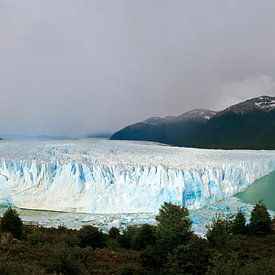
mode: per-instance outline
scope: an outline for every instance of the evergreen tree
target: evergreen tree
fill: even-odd
[[[159,213],[156,217],[157,225],[156,233],[158,245],[162,248],[163,251],[167,253],[175,248],[180,245],[186,244],[189,239],[190,239],[192,235],[191,222],[189,218],[189,212],[187,208],[171,204],[172,203],[165,203],[160,209]]]
[[[250,223],[248,227],[250,235],[251,234],[261,236],[271,233],[272,227],[272,221],[270,216],[265,205],[262,201],[259,201],[255,206],[251,213]]]
[[[224,250],[227,246],[227,244],[229,240],[230,234],[230,230],[231,224],[229,221],[221,219],[222,218],[216,217],[211,225],[207,227],[208,229],[206,236],[211,245],[216,248],[220,250]]]
[[[119,229],[115,227],[111,227],[108,233],[109,233],[109,238],[113,239],[117,239],[120,235],[120,233]]]
[[[231,227],[231,231],[234,235],[245,234],[246,230],[246,220],[244,214],[241,210],[239,210],[235,217],[235,218],[232,223]]]
[[[4,214],[1,220],[0,221],[0,228],[1,232],[8,232],[12,234],[14,238],[21,239],[23,234],[23,225],[22,221],[19,216],[16,210],[9,207],[7,211]]]

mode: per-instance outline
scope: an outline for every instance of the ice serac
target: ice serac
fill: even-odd
[[[204,150],[164,146],[152,143],[127,142],[100,140],[55,141],[31,140],[33,141],[0,141],[0,155],[2,159],[0,166],[0,203],[12,204],[21,208],[94,213],[124,213],[157,212],[159,208],[165,201],[184,205],[191,209],[197,209],[231,196],[241,191],[258,179],[268,174],[275,169],[275,151],[256,151],[242,150],[238,151]]]

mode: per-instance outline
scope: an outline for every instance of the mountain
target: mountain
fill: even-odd
[[[263,96],[251,99],[232,106],[218,113],[204,125],[180,142],[177,145],[190,147],[230,149],[275,149],[275,97]]]
[[[212,111],[200,109],[191,111],[177,117],[173,116],[169,116],[164,118],[155,117],[133,125],[128,126],[114,134],[110,139],[119,139],[140,140],[155,141],[179,146],[203,148],[218,149],[275,149],[275,97],[263,96],[253,98],[229,107],[222,111],[216,113]]]
[[[192,111],[185,113],[179,116],[168,116],[163,118],[157,117],[153,117],[146,120],[126,127],[112,135],[110,139],[119,140],[140,140],[153,141],[170,144],[178,144],[188,136],[194,131],[199,128],[203,125],[212,117],[217,113],[207,110],[201,109],[197,109]]]

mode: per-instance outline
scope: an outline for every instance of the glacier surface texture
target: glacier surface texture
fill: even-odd
[[[241,191],[258,179],[275,170],[275,151],[232,150],[228,151],[218,150],[208,150],[172,147],[154,143],[147,143],[120,141],[113,141],[94,139],[85,139],[81,140],[1,140],[0,147],[0,204],[11,204],[20,208],[106,214],[131,213],[156,213],[165,201],[187,206],[191,210],[198,209],[229,197]]]

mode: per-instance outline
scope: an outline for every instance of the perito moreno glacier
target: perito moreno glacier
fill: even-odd
[[[229,197],[245,189],[256,180],[275,170],[275,151],[229,150],[231,151],[197,149],[172,147],[159,144],[121,141],[113,141],[93,139],[73,140],[4,140],[0,142],[0,155],[2,159],[0,166],[0,204],[10,204],[21,208],[50,210],[91,213],[156,213],[164,201],[187,206],[190,209],[197,209]]]

